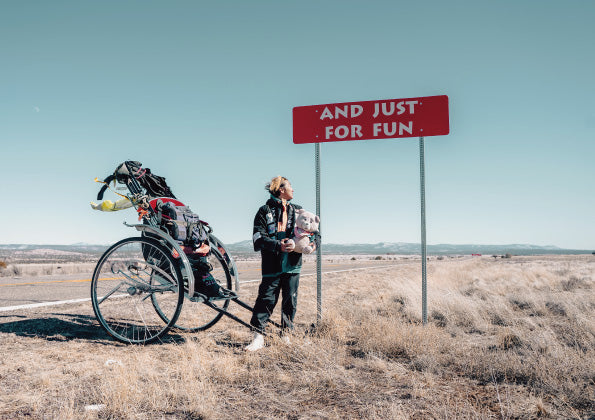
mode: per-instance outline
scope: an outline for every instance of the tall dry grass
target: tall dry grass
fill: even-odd
[[[484,260],[473,260],[458,264],[437,264],[432,267],[429,302],[431,326],[420,326],[420,299],[418,279],[406,272],[396,276],[394,282],[387,281],[376,295],[377,306],[362,308],[354,298],[343,299],[346,305],[327,320],[329,330],[341,341],[357,347],[363,354],[376,356],[385,360],[398,360],[412,369],[441,377],[456,375],[476,380],[484,384],[511,384],[524,386],[569,416],[595,411],[595,295],[593,291],[593,259],[588,257],[574,263],[549,263],[529,258],[518,258],[515,262],[507,263]],[[391,288],[387,297],[385,290]]]
[[[417,263],[406,262],[390,268],[325,275],[323,319],[315,330],[309,327],[314,318],[316,286],[312,280],[302,279],[298,325],[290,347],[274,336],[268,338],[267,348],[252,355],[241,348],[251,340],[249,332],[230,321],[220,321],[212,330],[145,347],[121,345],[100,336],[94,339],[69,339],[61,334],[34,337],[1,332],[0,385],[0,418],[121,419],[222,419],[226,418],[285,419],[372,419],[591,418],[595,413],[595,295],[593,291],[595,260],[590,257],[515,257],[507,261],[482,259],[433,261],[429,266],[428,289],[429,325],[421,325],[420,271]],[[249,302],[255,293],[255,286],[242,291]]]

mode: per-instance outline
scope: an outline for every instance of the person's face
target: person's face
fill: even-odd
[[[284,181],[284,186],[279,189],[280,193],[279,197],[282,199],[289,200],[293,199],[293,195],[294,191],[289,181]]]

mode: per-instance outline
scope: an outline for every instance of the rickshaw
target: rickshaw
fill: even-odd
[[[159,199],[150,191],[143,177],[150,175],[150,170],[143,168],[139,162],[126,161],[117,168],[114,174],[101,181],[104,185],[96,198],[102,200],[104,192],[112,180],[125,185],[126,193],[121,195],[129,207],[134,207],[139,215],[139,224],[124,224],[140,232],[140,236],[129,237],[121,240],[109,247],[100,258],[94,270],[91,283],[91,298],[94,312],[98,321],[109,335],[122,343],[143,344],[160,340],[171,329],[187,332],[203,331],[215,325],[224,315],[253,330],[252,326],[228,311],[229,304],[233,302],[245,309],[252,311],[252,307],[239,299],[239,275],[234,259],[207,223],[200,221],[207,233],[210,250],[207,257],[212,268],[211,273],[220,286],[231,291],[227,296],[214,298],[195,292],[193,270],[181,243],[173,238],[162,225],[154,206],[155,201]]]

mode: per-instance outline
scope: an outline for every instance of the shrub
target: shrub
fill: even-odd
[[[0,269],[5,269],[7,268],[7,264],[3,261],[0,261]]]
[[[521,346],[522,345],[522,341],[521,340],[516,334],[512,333],[506,333],[500,337],[499,343],[499,347],[504,350],[508,350],[516,348]]]
[[[436,326],[439,327],[445,327],[447,324],[447,319],[445,315],[441,312],[436,310],[433,310],[431,314],[431,318],[433,319]]]

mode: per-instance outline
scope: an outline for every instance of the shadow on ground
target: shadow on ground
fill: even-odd
[[[94,316],[71,314],[51,313],[42,318],[26,319],[3,323],[0,323],[0,333],[13,333],[21,337],[41,338],[50,341],[66,341],[77,340],[108,341],[104,344],[121,344],[109,336],[99,324]],[[176,342],[180,342],[184,340],[180,335],[171,332],[154,344]]]
[[[46,317],[14,321],[0,324],[0,333],[12,333],[22,337],[34,337],[41,338],[51,341],[68,341],[76,339],[101,340],[110,339],[107,334],[97,323],[94,317],[85,315],[61,314],[48,314]]]

